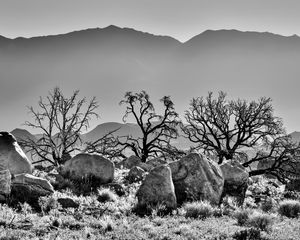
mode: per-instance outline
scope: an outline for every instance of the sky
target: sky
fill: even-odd
[[[183,42],[208,29],[216,30],[221,29],[235,29],[245,31],[272,32],[286,36],[290,36],[295,34],[300,36],[300,0],[218,0],[122,0],[91,0],[87,1],[71,0],[0,0],[0,35],[10,38],[39,36],[60,34],[90,28],[102,28],[112,24],[121,27],[127,27],[154,34],[171,36]],[[287,124],[287,131],[300,130],[294,120],[293,124]],[[13,129],[12,123],[2,123],[0,116],[0,123],[3,129]],[[0,80],[0,84],[5,84],[4,80]],[[11,94],[2,92],[1,94]],[[22,103],[22,99],[17,100]]]
[[[217,0],[114,0],[50,0],[0,0],[0,35],[11,38],[15,38],[20,36],[27,37],[46,35],[50,35],[69,32],[75,30],[98,27],[102,28],[112,24],[122,27],[128,27],[143,31],[161,35],[169,35],[181,41],[186,41],[192,37],[208,29],[236,29],[246,31],[258,31],[262,32],[267,31],[277,33],[285,36],[296,34],[300,35],[300,16],[299,12],[300,8],[300,1],[296,0]]]

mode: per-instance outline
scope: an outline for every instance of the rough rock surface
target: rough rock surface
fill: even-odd
[[[249,175],[245,168],[237,161],[229,161],[220,165],[224,178],[225,182],[224,183],[224,188],[222,196],[222,198],[227,195],[238,197],[237,198],[239,204],[243,204],[246,192],[248,185]]]
[[[164,160],[159,158],[153,158],[155,159],[151,159],[147,161],[146,160],[146,164],[151,168],[149,169],[152,169],[159,166],[166,164],[168,163]]]
[[[214,204],[219,204],[223,190],[224,182],[224,178],[221,170],[219,166],[214,162],[208,159],[204,155],[200,155],[196,153],[192,153],[188,155],[177,161],[169,163],[171,169],[173,182],[174,184],[177,201],[180,205],[181,204],[186,201],[201,200],[206,200]]]
[[[9,170],[3,170],[1,171],[0,172],[0,194],[6,196],[8,196],[10,194],[11,190],[11,175]]]
[[[0,170],[4,170],[8,169],[12,175],[23,173],[32,173],[33,167],[32,165],[21,148],[17,142],[16,138],[11,134],[7,132],[0,132]]]
[[[126,177],[129,182],[132,183],[137,182],[143,180],[144,176],[146,172],[140,167],[138,166],[134,166],[136,167],[131,168],[129,172],[128,173],[127,177]]]
[[[171,172],[170,168],[166,165],[162,165],[153,169],[145,178],[137,193],[138,205],[142,207],[151,206],[155,206],[161,204],[165,205],[168,209],[172,209],[176,208],[176,199],[174,187],[171,176]]]
[[[80,153],[65,163],[61,170],[61,175],[67,175],[69,178],[78,180],[86,178],[93,177],[102,184],[109,183],[113,181],[114,177],[114,169],[115,171],[114,163],[107,159],[97,154]]]
[[[28,203],[35,208],[39,209],[38,201],[39,197],[51,195],[54,191],[52,185],[45,179],[38,177],[36,177],[30,174],[18,174],[12,179],[11,190],[11,196],[12,202],[26,202]]]

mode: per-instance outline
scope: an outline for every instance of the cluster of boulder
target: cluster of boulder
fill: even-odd
[[[34,168],[19,145],[15,137],[11,134],[7,132],[0,132],[0,201],[15,204],[19,202],[29,202],[34,208],[39,208],[38,201],[40,197],[51,195],[54,191],[54,189],[47,177],[51,176],[56,178],[57,181],[61,181],[66,176],[70,179],[76,179],[81,180],[91,176],[95,177],[99,184],[103,184],[112,182],[114,178],[114,172],[115,168],[114,163],[98,155],[88,154],[79,154],[67,161],[60,169],[60,174],[49,174],[48,176],[42,177],[33,175]]]
[[[4,201],[10,196],[12,201],[24,202],[25,201],[30,202],[37,203],[39,196],[46,196],[54,192],[52,185],[45,179],[37,177],[32,175],[33,167],[13,135],[7,132],[0,132],[0,200]]]
[[[66,161],[64,165],[59,169],[59,174],[54,175],[57,179],[66,177],[70,179],[79,180],[93,176],[97,180],[100,185],[107,184],[105,185],[112,188],[121,195],[124,194],[123,189],[118,184],[113,182],[115,167],[130,169],[127,176],[127,180],[131,183],[141,181],[141,184],[137,192],[138,205],[143,206],[150,206],[162,204],[169,209],[173,209],[187,201],[200,200],[206,200],[214,204],[219,204],[224,196],[227,194],[238,197],[242,203],[246,191],[249,176],[246,170],[236,161],[229,161],[219,165],[202,154],[192,153],[176,161],[168,163],[163,160],[158,158],[149,160],[145,163],[138,157],[132,156],[121,162],[115,165],[113,162],[99,155],[93,154],[81,153]],[[8,198],[21,202],[27,202],[38,205],[38,197],[50,195],[54,192],[53,187],[47,179],[42,177],[33,176],[33,167],[20,147],[12,134],[5,132],[0,132],[0,201]]]
[[[132,156],[116,166],[121,167],[130,168],[128,175],[128,181],[143,181],[137,193],[138,203],[141,207],[148,206],[163,205],[169,209],[173,209],[187,201],[201,200],[205,200],[215,205],[220,204],[225,195],[236,196],[241,204],[244,199],[247,187],[249,175],[247,171],[236,161],[228,161],[219,166],[216,162],[209,159],[204,155],[196,153],[192,153],[176,161],[168,163],[160,159],[153,159],[143,163],[138,157]]]

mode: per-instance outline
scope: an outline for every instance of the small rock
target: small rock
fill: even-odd
[[[77,208],[81,205],[73,200],[74,199],[68,198],[59,198],[57,199],[58,203],[63,207],[61,208]]]
[[[132,168],[131,168],[126,178],[127,178],[127,180],[131,183],[138,182],[142,180],[143,180],[145,173],[145,171],[141,168],[137,166],[136,166]]]

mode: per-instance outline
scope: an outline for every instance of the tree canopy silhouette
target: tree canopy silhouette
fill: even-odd
[[[94,96],[89,102],[84,98],[78,99],[79,90],[76,91],[69,97],[64,96],[61,90],[57,87],[45,98],[40,97],[38,104],[39,109],[34,109],[33,107],[29,107],[29,111],[33,117],[33,122],[27,121],[26,120],[25,125],[39,130],[42,135],[37,141],[30,139],[23,139],[20,143],[26,150],[26,151],[31,153],[33,158],[38,158],[38,160],[33,163],[37,163],[46,161],[53,165],[58,165],[64,163],[69,158],[71,154],[77,150],[80,151],[79,146],[82,144],[81,133],[89,127],[89,122],[92,117],[99,117],[95,110],[98,108],[98,104]]]
[[[132,117],[140,129],[141,133],[141,137],[125,136],[118,138],[118,144],[121,149],[129,149],[133,151],[136,156],[140,157],[143,162],[144,162],[151,157],[172,155],[179,151],[170,144],[171,139],[176,139],[178,136],[178,132],[177,127],[180,123],[178,115],[174,109],[174,105],[169,96],[164,96],[160,101],[163,105],[164,110],[162,114],[157,114],[148,94],[144,91],[137,93],[127,92],[119,105],[126,105],[126,109],[123,119],[125,123],[128,117]]]
[[[249,167],[251,163],[258,162],[267,159],[273,159],[274,164],[269,165],[267,168],[258,170],[250,171],[250,176],[267,173],[271,174],[282,180],[283,174],[286,178],[288,174],[286,166],[290,166],[298,162],[299,154],[299,145],[292,142],[288,135],[287,136],[283,127],[282,120],[278,117],[274,116],[274,111],[270,98],[263,97],[256,101],[249,102],[245,100],[227,100],[225,92],[219,92],[218,97],[214,97],[211,91],[206,98],[200,97],[192,99],[189,110],[186,111],[185,116],[187,123],[181,128],[190,141],[198,144],[198,147],[202,148],[206,151],[216,153],[219,165],[226,159],[232,159],[238,154],[247,149],[260,149],[253,158],[242,163],[245,167]],[[288,169],[291,171],[293,167]]]

